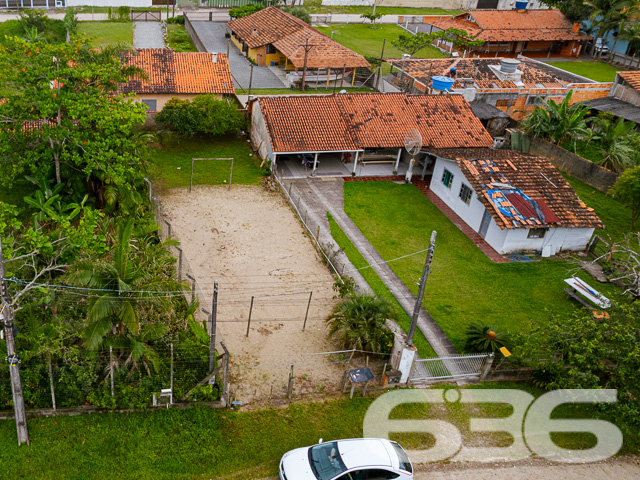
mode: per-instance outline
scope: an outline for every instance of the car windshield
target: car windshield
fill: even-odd
[[[407,472],[412,473],[412,466],[407,454],[399,444],[391,442],[398,456],[399,460],[399,468]]]
[[[309,449],[309,462],[316,477],[320,480],[329,480],[342,473],[347,470],[339,454],[337,442],[329,442],[314,446]]]

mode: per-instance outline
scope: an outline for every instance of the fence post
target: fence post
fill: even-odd
[[[292,398],[293,386],[293,375],[294,365],[291,365],[291,368],[289,376],[288,389],[288,398],[290,399]]]
[[[305,330],[308,317],[309,310],[312,297],[312,291],[309,291],[310,294],[306,311],[303,327],[303,331]]]
[[[113,398],[114,394],[114,372],[113,355],[113,351],[112,346],[109,347],[110,361],[110,381],[111,395]]]
[[[170,347],[171,356],[170,371],[170,391],[171,389],[169,404],[173,404],[173,398],[174,376],[174,348],[173,342],[171,342]]]
[[[486,379],[489,374],[495,357],[493,352],[486,357],[482,367],[481,369],[480,378],[481,381]]]
[[[220,343],[225,355],[224,363],[223,376],[223,383],[221,391],[221,395],[227,397],[227,390],[226,392],[228,378],[229,364],[230,357],[229,352],[223,340]]]
[[[52,368],[51,353],[49,350],[48,361],[48,369],[50,382],[50,386],[52,402],[52,407],[55,412],[56,410],[56,402],[54,386]]]
[[[180,282],[182,280],[182,276],[183,256],[183,252],[181,248],[180,247],[176,247],[179,253],[178,260],[178,278]]]
[[[252,311],[254,300],[254,296],[252,296],[251,299],[250,312],[249,312],[247,329],[246,336],[247,337],[248,337],[250,328],[250,324],[251,320]]]
[[[195,299],[196,291],[196,281],[194,277],[193,277],[188,273],[185,274],[185,275],[192,283],[192,290],[191,303],[193,303]]]

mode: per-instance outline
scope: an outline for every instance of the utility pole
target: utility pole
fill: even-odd
[[[213,295],[211,316],[210,339],[210,347],[209,370],[210,374],[214,371],[214,363],[216,339],[217,317],[218,290],[218,280],[214,280],[214,290]]]
[[[419,291],[417,296],[411,323],[406,342],[406,345],[411,346],[417,323],[427,280],[434,252],[436,236],[437,232],[434,230],[431,235],[430,244],[422,275],[419,286]]]
[[[304,47],[305,51],[304,60],[303,72],[302,85],[302,93],[306,92],[305,91],[306,72],[307,70],[307,62],[308,54],[312,47],[319,46],[315,44],[309,45],[308,40],[308,38],[307,38],[304,45],[299,45],[299,47]]]
[[[384,55],[384,51],[386,42],[386,37],[384,40],[383,38],[383,43],[380,60],[380,63],[378,71],[378,77],[376,83],[376,87],[375,87],[379,92],[379,86],[381,77],[382,65]],[[374,15],[375,13],[375,2],[374,4]]]
[[[20,361],[16,351],[14,332],[14,312],[13,307],[10,302],[8,287],[5,277],[4,255],[3,257],[1,238],[0,239],[0,293],[2,305],[0,312],[0,320],[4,320],[4,329],[7,352],[7,359],[9,366],[17,432],[18,446],[25,442],[30,445],[22,385],[19,368]]]

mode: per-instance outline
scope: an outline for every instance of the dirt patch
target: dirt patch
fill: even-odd
[[[325,321],[335,303],[332,289],[333,279],[300,223],[280,194],[266,191],[262,187],[234,186],[229,191],[225,186],[215,187],[195,187],[191,193],[184,189],[173,190],[163,195],[162,206],[172,227],[173,236],[180,241],[190,273],[197,279],[204,308],[210,309],[214,279],[219,281],[218,340],[224,340],[231,353],[231,376],[232,390],[237,389],[237,399],[245,403],[283,395],[286,391],[290,367],[294,364],[295,392],[333,391],[341,380],[342,371],[336,355],[311,355],[316,353],[338,350],[338,345],[328,339]],[[253,295],[253,306],[248,338],[245,334]],[[301,330],[309,306],[306,330]]]

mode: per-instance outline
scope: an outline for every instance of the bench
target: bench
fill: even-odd
[[[591,309],[595,309],[597,307],[585,299],[584,299],[576,293],[576,291],[571,288],[564,288],[564,290],[568,295],[567,299],[568,298],[570,297],[574,299],[586,307]]]
[[[611,306],[610,300],[592,287],[584,281],[576,277],[572,277],[563,281],[569,285],[569,288],[564,289],[568,296],[576,300],[586,307],[591,309],[600,308],[605,309]]]
[[[396,158],[392,158],[388,157],[387,158],[367,159],[363,159],[361,163],[363,164],[361,165],[374,164],[395,164],[396,162]]]

